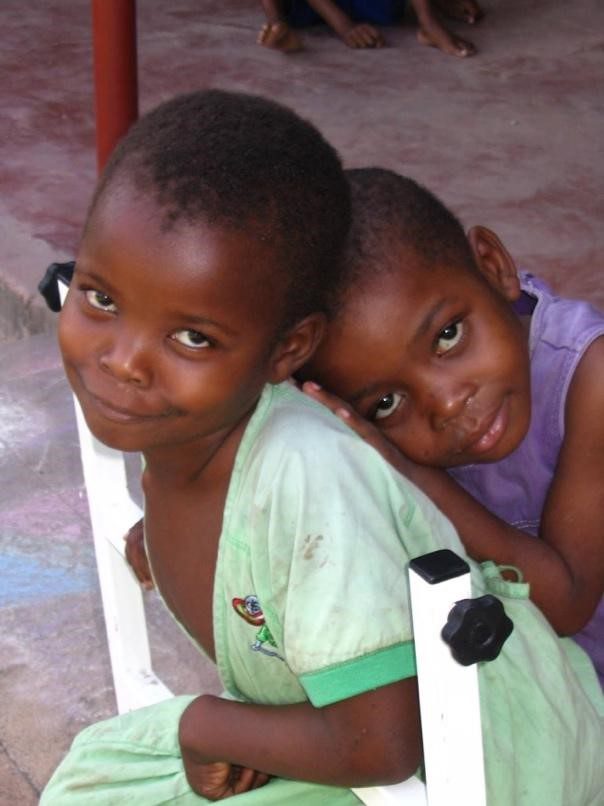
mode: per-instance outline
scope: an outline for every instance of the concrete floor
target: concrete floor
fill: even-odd
[[[388,47],[380,51],[352,52],[322,28],[305,33],[306,51],[289,57],[255,46],[261,15],[254,0],[170,0],[142,0],[138,13],[141,110],[145,110],[176,92],[211,86],[270,95],[315,122],[340,152],[347,166],[378,164],[405,172],[437,192],[467,224],[484,223],[498,232],[519,264],[544,276],[561,292],[587,298],[604,308],[603,260],[604,254],[604,128],[602,82],[604,62],[604,7],[599,0],[482,0],[487,16],[474,30],[451,25],[478,45],[478,56],[461,61],[417,44],[413,22],[386,31]],[[88,0],[2,0],[0,74],[2,88],[0,202],[0,682],[0,806],[37,804],[38,793],[79,728],[115,710],[70,398],[54,342],[54,319],[36,295],[36,285],[48,262],[72,258],[95,176],[90,10]],[[151,594],[149,608],[155,667],[176,692],[217,686],[213,670],[199,660]]]

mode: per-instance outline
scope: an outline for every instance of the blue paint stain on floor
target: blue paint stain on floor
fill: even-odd
[[[30,556],[16,554],[0,553],[0,607],[12,606],[63,595],[81,593],[91,589],[94,583],[94,576],[91,570],[83,567],[75,568],[54,567],[44,564]]]

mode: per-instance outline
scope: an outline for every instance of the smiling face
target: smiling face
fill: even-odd
[[[279,364],[278,316],[284,292],[272,249],[247,233],[196,222],[194,226],[183,222],[167,230],[162,227],[162,217],[155,204],[122,185],[105,193],[92,213],[77,257],[74,278],[60,318],[59,340],[67,375],[90,428],[99,440],[119,450],[145,451],[157,447],[198,442],[227,432],[252,410],[265,383],[279,381],[287,370]]]
[[[470,463],[496,461],[514,450],[526,433],[530,419],[529,361],[526,331],[509,304],[518,294],[517,282],[494,272],[488,279],[477,271],[438,266],[427,268],[419,265],[417,259],[403,252],[392,260],[394,268],[363,281],[350,291],[343,310],[329,327],[328,333],[303,374],[351,403],[360,414],[373,422],[412,460],[430,466],[449,467]]]

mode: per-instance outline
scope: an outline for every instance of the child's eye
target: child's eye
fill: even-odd
[[[85,296],[88,303],[95,309],[115,313],[117,309],[112,299],[107,295],[102,292],[92,289],[85,290]]]
[[[210,340],[203,334],[197,331],[188,329],[175,332],[171,337],[180,344],[191,349],[203,349],[211,346]]]
[[[399,407],[402,401],[402,395],[392,392],[383,396],[378,403],[373,416],[373,420],[385,419],[394,413]]]
[[[452,323],[443,329],[438,335],[436,347],[436,352],[439,356],[444,354],[449,351],[459,343],[463,335],[463,323],[459,321]]]

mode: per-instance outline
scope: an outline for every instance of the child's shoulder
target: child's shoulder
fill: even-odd
[[[292,386],[284,385],[266,388],[244,437],[236,463],[234,487],[251,490],[256,501],[275,497],[290,502],[305,499],[319,502],[323,511],[345,508],[348,514],[363,512],[399,513],[396,517],[385,514],[396,532],[413,527],[417,536],[424,533],[440,536],[448,547],[460,548],[458,539],[448,520],[414,484],[398,472],[372,447],[330,411]]]
[[[242,468],[261,465],[265,467],[281,468],[295,464],[308,469],[317,466],[325,469],[340,457],[340,468],[346,464],[344,456],[358,453],[375,452],[337,417],[324,407],[306,396],[292,384],[284,383],[279,385],[267,385],[264,390],[240,444],[236,465]]]
[[[531,346],[533,350],[537,344],[542,343],[557,349],[566,349],[581,354],[591,343],[596,338],[604,334],[604,312],[599,310],[587,301],[558,295],[543,279],[522,271],[520,275],[523,297],[532,299],[531,334]]]
[[[341,420],[325,407],[300,391],[294,383],[287,382],[274,386],[266,387],[259,408],[263,405],[266,415],[266,425],[270,425],[270,429],[291,430],[293,439],[304,444],[311,440],[330,438],[338,438],[342,436],[346,439],[358,440],[357,436]]]

